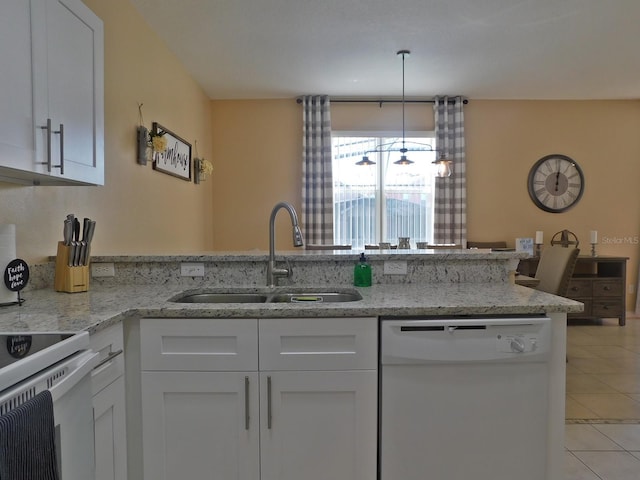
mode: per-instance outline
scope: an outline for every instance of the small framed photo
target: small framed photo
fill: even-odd
[[[534,244],[534,238],[516,238],[516,244],[515,242],[517,252],[526,252],[533,256]]]
[[[166,138],[166,149],[163,151],[153,151],[153,168],[159,171],[182,179],[187,181],[191,181],[191,151],[192,149],[191,144],[156,122],[153,122],[151,135],[152,137],[160,136]]]

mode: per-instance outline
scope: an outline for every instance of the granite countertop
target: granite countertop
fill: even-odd
[[[46,289],[24,292],[25,303],[21,306],[0,307],[0,332],[66,332],[87,330],[91,333],[129,318],[138,317],[209,317],[213,318],[320,317],[432,315],[497,314],[531,314],[547,312],[581,312],[583,307],[581,303],[508,283],[487,283],[427,284],[379,285],[363,288],[341,286],[336,289],[357,289],[364,299],[355,302],[315,304],[285,303],[234,304],[187,304],[170,302],[169,299],[186,291],[197,293],[207,288],[186,288],[180,285],[148,285],[92,286],[89,292],[68,294]],[[325,286],[315,290],[322,291],[332,290]],[[260,287],[238,289],[257,291]],[[314,290],[311,285],[305,290]]]
[[[421,258],[455,260],[496,260],[528,258],[529,254],[523,252],[505,251],[493,251],[489,249],[426,249],[422,250],[412,249],[396,249],[384,250],[355,248],[351,250],[310,250],[298,249],[287,251],[277,250],[276,255],[277,259],[285,257],[292,262],[309,261],[357,260],[362,252],[372,260],[397,260]],[[92,255],[92,262],[134,262],[139,263],[162,262],[192,262],[215,261],[237,262],[254,261],[264,261],[268,259],[270,253],[258,250],[252,251],[205,252],[195,253],[131,254],[108,254]],[[55,256],[50,258],[55,261]]]

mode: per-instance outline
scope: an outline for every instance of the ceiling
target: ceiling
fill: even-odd
[[[640,99],[640,0],[157,0],[130,0],[212,99],[288,98],[303,94],[327,94],[333,97],[399,97],[402,92],[402,59],[395,53],[404,48],[412,51],[405,64],[406,97],[427,97],[439,94],[462,95],[475,99]]]

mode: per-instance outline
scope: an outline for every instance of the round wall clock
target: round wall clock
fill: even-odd
[[[535,163],[528,174],[528,189],[530,197],[536,206],[545,211],[553,213],[561,213],[571,208],[579,201],[583,194],[585,185],[583,172],[577,163],[568,156],[557,154],[552,154],[542,158]]]

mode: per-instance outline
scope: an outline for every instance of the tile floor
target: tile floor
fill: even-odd
[[[617,320],[606,319],[596,322],[570,322],[567,334],[567,344],[568,360],[567,367],[565,480],[640,480],[640,317],[628,315],[625,327],[618,326]]]

